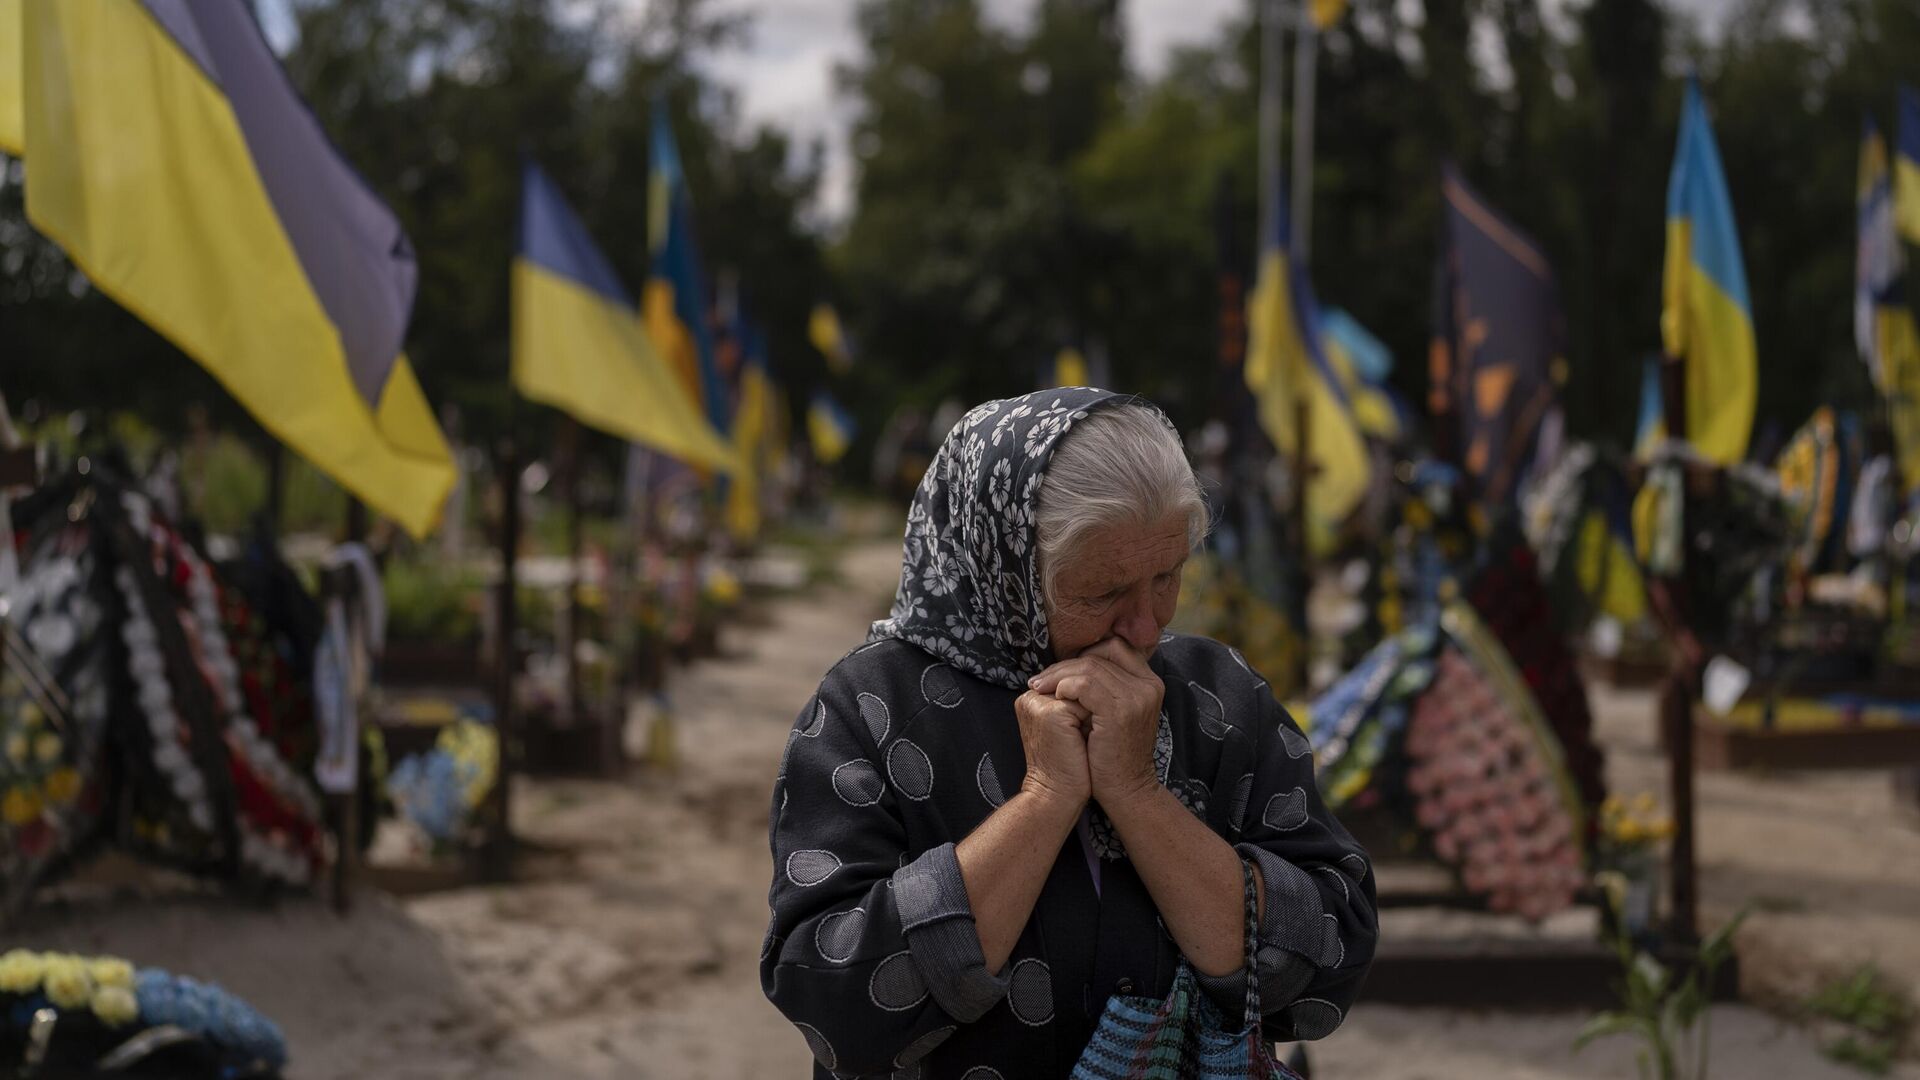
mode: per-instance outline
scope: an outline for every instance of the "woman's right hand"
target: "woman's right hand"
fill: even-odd
[[[1028,691],[1017,697],[1015,705],[1026,762],[1026,772],[1021,788],[1053,800],[1071,803],[1078,810],[1091,798],[1091,781],[1087,751],[1087,736],[1090,714],[1078,704],[1035,691]]]

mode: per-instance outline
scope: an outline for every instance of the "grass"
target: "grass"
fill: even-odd
[[[1914,1018],[1914,1007],[1902,992],[1891,986],[1874,965],[1869,964],[1823,988],[1805,1002],[1809,1014],[1847,1026],[1849,1032],[1824,1044],[1822,1050],[1830,1059],[1875,1075],[1883,1075],[1890,1071],[1901,1044]]]

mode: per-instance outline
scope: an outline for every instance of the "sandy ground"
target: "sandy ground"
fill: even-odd
[[[728,628],[723,656],[675,673],[672,700],[681,764],[673,773],[641,769],[623,781],[526,781],[516,790],[517,828],[535,847],[521,882],[400,901],[366,893],[346,919],[309,900],[265,908],[203,892],[145,890],[42,904],[10,938],[29,945],[112,952],[215,979],[247,997],[284,1025],[294,1052],[293,1078],[668,1078],[805,1077],[810,1066],[803,1042],[761,997],[756,974],[771,864],[764,833],[770,786],[791,718],[821,673],[859,638],[897,576],[897,545],[876,540],[851,547],[842,562],[843,582],[766,606],[758,624]],[[1740,941],[1748,996],[1781,1007],[1868,959],[1920,987],[1920,831],[1893,818],[1886,779],[1870,775],[1764,779],[1708,775],[1701,780],[1703,888],[1710,919],[1750,899],[1762,907]],[[1584,1017],[1360,1006],[1338,1034],[1312,1050],[1319,1078],[1602,1078],[1634,1075],[1631,1043],[1599,1044],[1576,1056],[1569,1047]],[[1716,1076],[1817,1078],[1861,1075],[1823,1060],[1813,1034],[1749,1005],[1716,1008],[1712,1041]],[[1648,694],[1595,692],[1614,785],[1629,791],[1661,788]],[[1894,1075],[1920,1080],[1911,1064]]]

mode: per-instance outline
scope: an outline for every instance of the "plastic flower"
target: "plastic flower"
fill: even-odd
[[[50,732],[43,732],[36,736],[34,743],[35,755],[40,764],[50,764],[59,759],[62,748],[62,741],[58,736]]]
[[[29,743],[27,737],[22,733],[15,732],[8,737],[5,744],[5,755],[8,760],[17,764],[22,764],[26,761],[29,749]]]
[[[134,970],[131,964],[124,960],[116,957],[96,957],[89,964],[89,973],[94,983],[99,987],[132,989],[134,983]]]
[[[63,767],[52,772],[43,783],[42,790],[47,802],[62,805],[72,802],[79,792],[81,784],[80,777],[76,770],[70,767]]]
[[[49,999],[55,1006],[65,1009],[76,1009],[87,1006],[93,996],[93,986],[85,966],[78,958],[67,956],[54,956],[48,958],[43,980],[43,987]]]
[[[0,817],[9,825],[19,826],[38,818],[42,804],[36,791],[22,787],[15,787],[9,789],[0,801]]]
[[[29,993],[38,987],[45,970],[45,960],[40,954],[24,949],[13,949],[0,956],[0,992],[19,994]]]
[[[119,1027],[139,1018],[138,1002],[131,990],[123,986],[104,986],[94,991],[91,1001],[92,1010],[109,1027]]]

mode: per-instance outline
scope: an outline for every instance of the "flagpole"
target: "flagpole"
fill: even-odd
[[[1317,27],[1308,4],[1302,2],[1298,7],[1296,14],[1294,131],[1291,225],[1291,251],[1303,269],[1308,265],[1312,230],[1312,173],[1314,161],[1314,131],[1317,72]]]
[[[1284,108],[1284,0],[1263,0],[1261,7],[1262,62],[1259,107],[1259,215],[1255,252],[1263,252],[1279,209],[1278,196],[1281,173],[1281,130]]]

